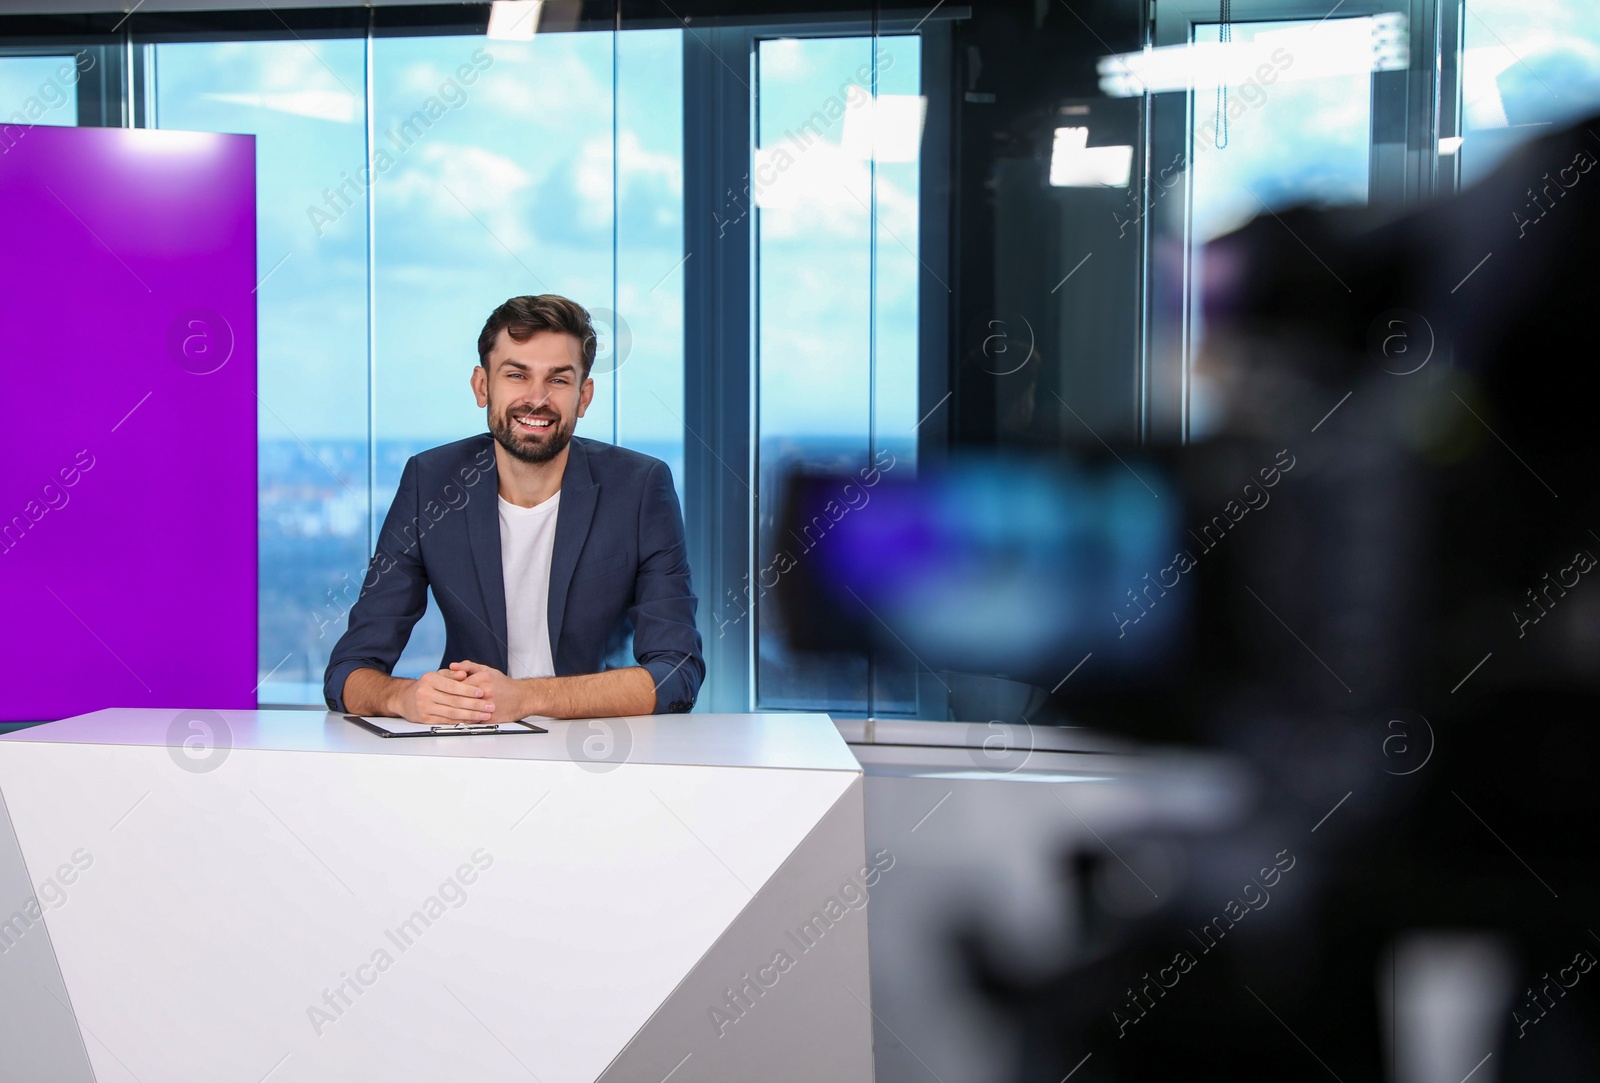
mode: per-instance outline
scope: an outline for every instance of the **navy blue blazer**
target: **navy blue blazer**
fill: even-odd
[[[630,632],[634,660],[649,671],[656,685],[656,713],[681,712],[692,709],[705,672],[681,514],[667,465],[659,460],[615,445],[574,437],[569,446],[554,541],[548,602],[548,623],[555,673],[560,676],[596,673],[625,658]],[[439,667],[467,659],[508,670],[507,614],[498,512],[498,476],[492,435],[485,433],[420,453],[408,460],[347,628],[332,651],[325,674],[325,698],[330,710],[344,712],[343,687],[349,674],[360,667],[391,673],[432,590],[446,625],[445,655]]]

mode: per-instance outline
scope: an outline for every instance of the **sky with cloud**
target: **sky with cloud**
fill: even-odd
[[[376,437],[437,443],[483,427],[467,388],[476,333],[489,309],[514,293],[551,291],[621,314],[631,332],[632,349],[618,373],[598,376],[596,401],[580,432],[642,445],[681,440],[683,289],[681,39],[676,31],[632,31],[621,34],[551,34],[521,44],[466,37],[379,38],[373,46],[373,126],[382,157],[370,185],[376,325]],[[263,438],[363,438],[367,431],[367,195],[363,42],[335,41],[163,44],[158,53],[160,126],[257,134],[260,219],[261,370]],[[910,152],[893,161],[870,162],[874,116],[854,91],[850,110],[824,129],[782,173],[788,203],[764,210],[761,221],[763,432],[781,437],[865,435],[867,357],[878,357],[878,428],[908,434],[916,419],[916,291],[924,270],[917,257],[917,112],[910,113]],[[872,62],[872,42],[856,38],[770,41],[761,48],[761,124],[778,133],[801,125]],[[916,108],[920,59],[915,37],[879,41],[880,94]],[[722,193],[723,218],[747,213],[751,192]]]
[[[579,432],[641,443],[682,442],[681,425],[660,405],[682,399],[682,278],[666,275],[682,257],[681,36],[669,30],[622,34],[551,34],[527,43],[490,41],[480,36],[379,38],[373,44],[374,169],[367,170],[364,42],[355,40],[172,44],[158,47],[159,123],[164,127],[255,133],[258,141],[259,269],[267,277],[260,289],[262,438],[363,439],[367,436],[369,197],[375,321],[374,435],[426,446],[482,430],[483,420],[468,387],[478,329],[492,308],[515,293],[554,292],[571,296],[593,310],[619,310],[632,333],[633,349],[616,374],[598,374],[596,401]]]
[[[857,437],[863,459],[870,425],[880,442],[910,448],[917,420],[917,293],[929,272],[918,257],[919,114],[913,109],[900,116],[912,152],[891,162],[872,155],[872,139],[856,137],[872,126],[871,96],[855,87],[870,86],[875,44],[869,37],[763,41],[758,54],[758,167],[749,192],[724,193],[723,217],[736,217],[759,200],[761,382],[759,408],[763,438],[797,444],[808,436]],[[879,100],[918,102],[921,41],[913,36],[894,36],[876,41]]]

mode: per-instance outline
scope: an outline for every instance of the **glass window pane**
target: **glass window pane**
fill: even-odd
[[[921,94],[921,37],[909,35],[877,39],[878,105],[872,126],[876,225],[876,256],[873,269],[875,329],[874,372],[874,450],[888,450],[895,458],[895,470],[915,470],[919,397],[919,292],[929,282],[942,287],[931,268],[924,265],[919,252],[920,224],[921,136],[927,105]]]
[[[368,481],[366,210],[359,180],[365,145],[364,46],[361,40],[293,40],[157,44],[157,117],[162,128],[255,134],[257,155],[258,245],[258,389],[260,565],[260,702],[318,703],[327,658],[361,585],[371,545]]]
[[[0,125],[31,125],[76,126],[78,121],[76,86],[80,72],[72,54],[48,56],[0,56]],[[0,131],[0,150],[16,139],[16,134]]]
[[[616,102],[618,183],[616,221],[618,310],[624,331],[616,347],[616,438],[619,443],[666,461],[671,470],[682,504],[684,461],[684,350],[685,258],[683,234],[683,171],[682,30],[626,31],[617,36]],[[696,589],[704,594],[704,579],[696,578]]]
[[[753,178],[745,190],[726,193],[721,214],[733,220],[758,207],[758,468],[762,494],[757,527],[757,563],[745,591],[758,613],[756,695],[758,706],[855,711],[872,709],[869,660],[865,656],[797,657],[784,647],[774,606],[761,588],[824,539],[777,538],[773,530],[780,476],[799,466],[862,470],[880,447],[912,467],[917,398],[917,293],[923,271],[916,255],[919,215],[918,168],[925,103],[920,96],[920,48],[914,35],[877,39],[878,98],[873,99],[874,38],[864,37],[768,39],[757,46],[758,106]],[[910,686],[902,680],[896,690],[909,696]]]

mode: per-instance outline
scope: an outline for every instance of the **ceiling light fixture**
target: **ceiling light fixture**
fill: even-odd
[[[1132,145],[1116,145],[1091,148],[1087,146],[1089,131],[1088,127],[1058,127],[1054,131],[1049,178],[1050,185],[1056,187],[1126,187],[1130,182],[1133,153]]]
[[[536,36],[544,0],[493,0],[486,34],[490,39],[521,41],[531,41]]]
[[[1111,97],[1130,97],[1150,93],[1245,85],[1252,82],[1286,82],[1407,69],[1410,59],[1407,16],[1394,11],[1372,16],[1321,21],[1311,26],[1259,32],[1250,41],[1204,42],[1152,48],[1100,58],[1097,66],[1102,91]]]

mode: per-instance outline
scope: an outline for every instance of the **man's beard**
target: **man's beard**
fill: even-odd
[[[490,408],[490,431],[496,440],[510,455],[523,462],[536,465],[551,461],[567,447],[572,436],[574,425],[564,422],[559,413],[546,409],[523,410],[514,415],[508,412],[495,415],[492,402]],[[552,419],[553,423],[542,438],[533,443],[516,424],[514,417],[528,416]]]

